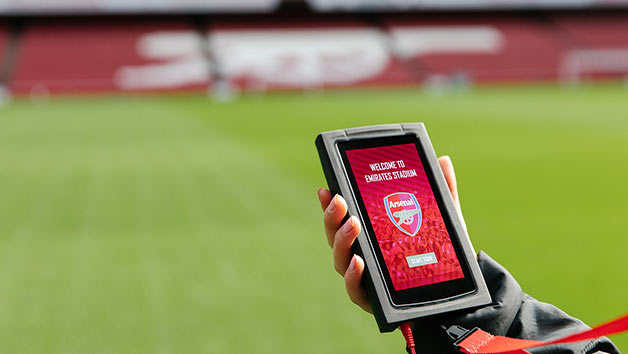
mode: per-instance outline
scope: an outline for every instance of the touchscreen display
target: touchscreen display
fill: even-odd
[[[463,278],[464,274],[419,155],[416,145],[412,143],[347,150],[346,157],[373,230],[394,289],[398,291]]]

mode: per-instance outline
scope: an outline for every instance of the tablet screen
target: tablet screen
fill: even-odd
[[[425,157],[421,155],[420,147],[409,138],[404,137],[405,142],[395,139],[380,139],[344,145],[341,149],[346,168],[361,209],[371,237],[378,249],[377,255],[385,267],[385,277],[396,292],[402,292],[409,289],[420,288],[439,283],[450,283],[459,280],[457,288],[441,289],[435,294],[423,293],[425,301],[469,290],[469,282],[464,282],[465,272],[459,259],[460,255],[452,240],[450,230],[441,210],[442,200],[439,201],[433,188],[433,176],[430,169],[425,167]]]
[[[464,277],[451,240],[414,143],[390,146],[378,147],[347,151],[347,155],[361,195],[395,290],[401,290]]]

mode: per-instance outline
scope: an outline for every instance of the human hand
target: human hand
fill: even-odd
[[[556,336],[558,332],[567,333],[581,331],[588,328],[584,323],[568,315],[553,305],[540,302],[522,292],[521,287],[506,269],[483,252],[478,253],[478,263],[493,301],[489,305],[422,318],[411,322],[415,341],[420,342],[422,351],[428,353],[460,354],[458,350],[453,346],[449,338],[442,329],[443,325],[459,325],[466,328],[478,327],[495,335],[536,340],[547,340]],[[317,191],[324,214],[325,231],[329,245],[333,248],[334,267],[345,279],[346,290],[351,300],[366,311],[373,313],[361,284],[364,268],[364,260],[356,255],[352,255],[351,246],[360,231],[360,224],[354,215],[341,226],[342,221],[347,213],[346,201],[340,196],[332,196],[328,190],[322,188]],[[556,345],[529,350],[534,353],[590,353],[599,352],[619,354],[619,350],[606,337],[595,340]],[[464,224],[461,213],[454,170],[450,158],[444,155],[438,160],[445,177],[456,207]]]
[[[333,255],[334,267],[339,274],[344,277],[346,290],[351,300],[367,312],[373,313],[364,290],[360,285],[364,270],[364,260],[359,256],[352,253],[351,247],[355,239],[362,229],[357,216],[352,216],[341,226],[342,221],[347,213],[347,203],[340,195],[333,196],[329,190],[320,187],[318,194],[319,200],[324,211],[324,224],[325,232],[329,246],[333,249]],[[437,160],[443,172],[456,207],[462,219],[455,175],[451,159],[447,156],[442,156]]]

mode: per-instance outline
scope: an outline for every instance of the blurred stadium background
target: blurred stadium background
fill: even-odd
[[[332,271],[330,252],[323,238],[315,188],[325,185],[313,144],[316,132],[353,126],[410,121],[425,121],[438,154],[449,154],[456,166],[464,214],[476,249],[483,249],[508,268],[532,296],[555,304],[592,325],[625,312],[628,298],[627,229],[628,167],[628,0],[392,0],[300,0],[128,1],[106,0],[0,0],[0,341],[1,353],[403,353],[400,334],[379,335],[371,317],[349,304],[341,279]],[[620,349],[628,349],[628,336],[614,338]]]

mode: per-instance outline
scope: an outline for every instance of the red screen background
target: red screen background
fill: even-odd
[[[464,276],[448,233],[415,145],[411,144],[398,145],[345,151],[355,178],[374,231],[393,285],[396,291],[462,278]],[[387,214],[384,202],[384,197],[397,192],[408,192],[415,195],[419,203],[422,214],[422,223],[418,232],[415,236],[406,235],[394,225]],[[366,183],[365,175],[413,169],[418,175],[411,177]],[[436,255],[437,263],[410,268],[405,257],[423,254],[432,252]],[[403,159],[406,167],[380,171],[372,171],[370,164]]]

